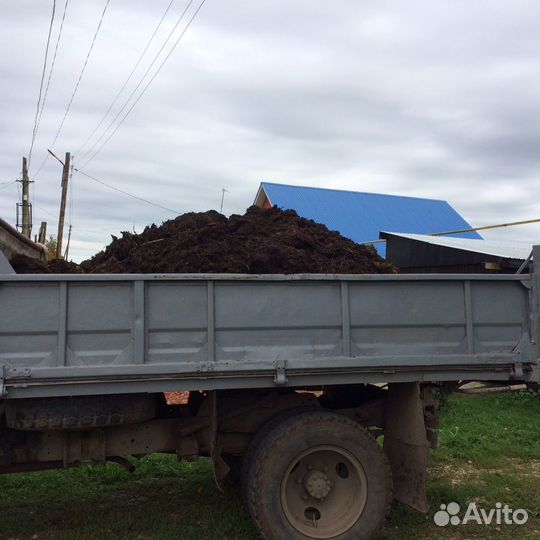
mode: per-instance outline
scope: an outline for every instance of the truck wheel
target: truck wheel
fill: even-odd
[[[327,411],[317,412],[306,412],[287,418],[267,432],[263,438],[256,438],[245,480],[245,494],[250,514],[267,540],[285,538],[303,540],[310,538],[360,539],[364,540],[373,537],[384,525],[392,499],[392,483],[390,467],[381,448],[363,427],[346,417]]]

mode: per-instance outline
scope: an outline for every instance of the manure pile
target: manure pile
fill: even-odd
[[[21,259],[12,262],[17,273],[246,273],[250,274],[303,273],[336,273],[340,274],[395,273],[395,268],[378,256],[374,248],[357,244],[322,225],[300,217],[292,210],[285,211],[275,208],[263,210],[257,207],[250,207],[244,215],[233,215],[228,218],[215,211],[200,213],[186,213],[159,226],[153,225],[146,227],[140,235],[125,232],[118,238],[113,236],[112,242],[102,251],[78,265],[61,261],[51,261],[47,267],[33,262],[27,264]]]

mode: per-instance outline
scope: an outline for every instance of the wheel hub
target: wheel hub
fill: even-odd
[[[309,448],[294,457],[284,475],[281,484],[280,497],[283,510],[288,521],[304,537],[315,539],[332,539],[343,534],[353,526],[362,514],[367,500],[367,479],[361,463],[352,453],[338,445],[317,445]]]
[[[327,475],[323,472],[318,470],[313,470],[305,475],[303,483],[305,489],[310,496],[319,500],[326,498],[331,491],[333,486]]]

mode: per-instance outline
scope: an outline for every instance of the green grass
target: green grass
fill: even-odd
[[[440,447],[434,454],[435,459],[451,459],[474,460],[476,464],[489,465],[501,464],[509,459],[540,459],[539,414],[538,397],[529,392],[491,395],[480,397],[453,397],[442,409],[442,420],[439,435]]]
[[[103,467],[84,467],[63,471],[53,471],[5,476],[0,478],[0,538],[30,538],[37,534],[39,538],[67,538],[71,539],[106,538],[216,538],[216,533],[225,538],[251,538],[254,532],[248,517],[243,510],[237,490],[230,486],[224,495],[215,486],[210,463],[206,460],[190,463],[177,463],[173,456],[154,455],[138,462],[137,470],[131,474],[118,465],[110,464]]]
[[[425,516],[411,511],[405,506],[395,503],[387,527],[380,536],[381,539],[402,538],[481,538],[485,539],[530,538],[539,539],[540,491],[540,417],[538,396],[526,392],[517,394],[504,394],[480,396],[453,395],[440,411],[441,425],[439,433],[439,448],[431,453],[431,463],[428,484],[428,495],[431,511]],[[459,503],[463,511],[471,501],[488,510],[498,502],[517,508],[528,509],[530,516],[529,521],[524,526],[496,525],[489,526],[472,524],[441,528],[434,525],[433,515],[442,505],[453,501]]]
[[[135,472],[130,474],[118,465],[0,476],[0,538],[117,539],[211,539],[222,538],[253,539],[258,537],[244,509],[237,489],[229,485],[222,494],[215,486],[210,465],[207,460],[177,463],[173,456],[155,455],[139,461]],[[528,393],[467,397],[452,396],[441,412],[440,448],[432,452],[428,492],[432,510],[426,515],[419,514],[395,502],[387,525],[379,539],[468,538],[539,538],[538,519],[540,508],[540,435],[538,398]],[[473,500],[486,509],[499,502],[527,509],[533,515],[524,526],[494,525],[488,527],[469,524],[463,526],[439,528],[434,525],[432,517],[440,504],[456,501],[464,508]]]

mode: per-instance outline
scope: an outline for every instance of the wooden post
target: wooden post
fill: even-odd
[[[21,229],[22,234],[28,238],[32,237],[31,236],[30,210],[29,195],[29,188],[28,167],[27,158],[23,156],[22,175],[22,231]]]
[[[69,253],[70,241],[72,229],[72,225],[70,223],[68,231],[68,236],[67,240],[65,253],[64,255],[64,259],[67,260],[68,258]]]
[[[69,152],[67,152],[65,158],[62,177],[62,192],[60,208],[57,239],[57,250],[56,255],[57,259],[62,259],[62,247],[64,227],[65,213],[69,176],[70,165],[71,157]]]
[[[39,230],[38,238],[38,242],[42,244],[45,244],[46,240],[47,228],[47,222],[41,222],[41,224]]]

